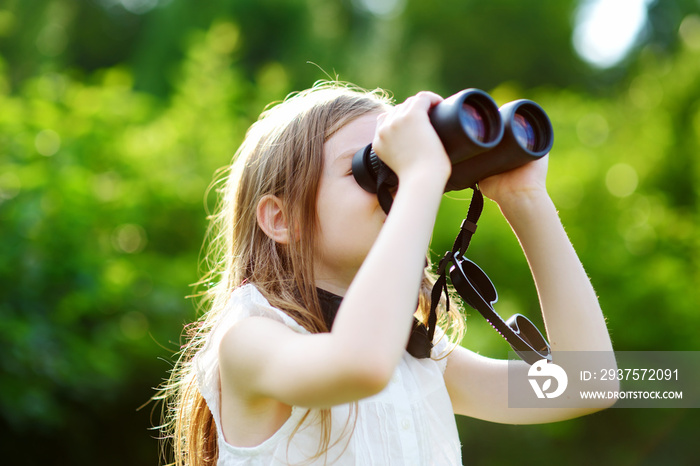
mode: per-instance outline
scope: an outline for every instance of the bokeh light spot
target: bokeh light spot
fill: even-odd
[[[115,249],[131,254],[137,253],[143,250],[147,242],[146,233],[144,229],[140,225],[132,224],[125,224],[115,228],[112,238],[112,242]]]
[[[48,157],[55,155],[60,150],[61,144],[61,139],[58,133],[50,129],[46,129],[39,132],[35,138],[35,149],[42,155]]]
[[[637,171],[630,165],[623,163],[618,163],[610,168],[606,175],[606,186],[609,192],[614,196],[621,198],[627,197],[628,196],[635,192],[639,181]]]

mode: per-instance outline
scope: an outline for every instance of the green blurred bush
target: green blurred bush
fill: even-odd
[[[0,400],[2,441],[22,452],[32,448],[39,439],[51,448],[31,450],[30,463],[93,464],[99,455],[101,464],[154,464],[157,450],[148,433],[150,406],[136,412],[166,375],[183,326],[195,317],[194,307],[186,298],[198,276],[199,251],[214,193],[205,194],[214,172],[230,159],[249,125],[268,102],[281,99],[293,89],[296,67],[272,56],[254,66],[254,73],[242,63],[245,27],[225,18],[189,35],[166,99],[135,89],[133,69],[125,65],[114,65],[89,73],[49,65],[17,83],[15,70],[5,61],[0,62],[0,278]],[[524,97],[538,101],[550,113],[555,129],[555,144],[550,163],[549,187],[569,233],[599,293],[617,350],[694,350],[699,347],[700,245],[698,206],[700,195],[700,22],[695,15],[683,23],[680,48],[674,57],[647,52],[609,95],[594,97],[578,90],[562,88],[523,88],[513,80],[488,89],[499,103]],[[498,436],[524,448],[543,447],[542,458],[555,461],[582,438],[600,447],[581,453],[581,464],[590,464],[596,454],[618,459],[647,439],[657,452],[677,451],[677,439],[695,433],[687,414],[630,414],[615,412],[550,426],[524,428],[483,425],[474,420],[459,420],[466,457],[484,465],[512,460],[514,452],[499,447]],[[504,316],[518,311],[537,317],[536,295],[518,244],[494,204],[489,202],[469,253],[493,278],[501,296],[497,308]],[[431,249],[437,256],[450,247],[467,207],[468,192],[452,194],[443,202]],[[484,354],[503,357],[509,348],[476,313],[470,313],[465,345]],[[385,88],[416,92],[416,83],[437,89],[450,86],[428,74],[397,76],[375,70]],[[606,443],[610,437],[647,417],[656,420],[633,437]],[[637,465],[661,456],[639,454]],[[327,17],[341,17],[337,10],[327,7]],[[490,446],[485,452],[473,453],[480,446]]]
[[[223,22],[193,41],[175,93],[166,104],[132,89],[131,72],[117,66],[84,79],[76,79],[68,73],[46,73],[25,82],[18,95],[8,94],[4,76],[0,82],[0,169],[0,322],[0,340],[4,353],[0,361],[0,404],[4,420],[12,430],[29,431],[39,426],[60,430],[71,418],[77,405],[114,403],[125,390],[133,388],[133,379],[149,380],[141,391],[142,403],[148,400],[150,388],[166,376],[168,365],[157,362],[156,357],[167,358],[179,348],[178,338],[183,324],[194,319],[193,306],[185,299],[197,277],[198,254],[205,228],[205,191],[216,168],[229,160],[248,123],[252,97],[265,93],[263,88],[249,93],[252,83],[242,83],[231,66],[230,50],[222,48],[222,38],[235,45],[236,27]]]

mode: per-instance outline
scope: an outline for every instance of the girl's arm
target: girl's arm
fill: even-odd
[[[410,332],[424,266],[425,256],[441,197],[451,169],[447,156],[427,117],[428,108],[442,100],[434,94],[422,93],[379,117],[377,134],[373,142],[376,153],[399,175],[400,185],[391,210],[379,232],[366,258],[350,283],[330,333],[309,335],[297,334],[281,324],[265,318],[250,318],[238,323],[226,334],[220,350],[221,358],[222,386],[229,386],[240,397],[251,401],[271,399],[287,404],[309,407],[325,407],[360,399],[381,391],[389,381],[404,351]],[[354,183],[348,189],[362,189]]]
[[[545,188],[547,162],[545,158],[510,172],[490,178],[480,184],[482,191],[497,202],[519,240],[527,259],[535,281],[544,320],[553,355],[553,362],[557,363],[557,351],[586,351],[607,352],[612,359],[612,346],[599,302],[586,273],[566,235],[555,208]],[[534,423],[555,421],[574,417],[605,408],[610,404],[601,399],[601,405],[576,406],[573,401],[571,408],[525,409],[508,409],[508,362],[490,359],[475,354],[459,346],[449,357],[445,377],[456,413],[498,422],[513,423]],[[522,363],[510,376],[527,377],[528,364]],[[607,385],[606,390],[617,389]]]

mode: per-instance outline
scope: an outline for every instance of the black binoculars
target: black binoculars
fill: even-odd
[[[553,145],[553,129],[548,116],[538,104],[529,100],[517,100],[503,105],[500,109],[488,94],[478,89],[466,89],[446,99],[430,110],[429,115],[430,121],[444,146],[452,164],[452,174],[446,185],[445,192],[465,189],[490,176],[511,170],[546,155]],[[398,186],[398,178],[375,154],[370,144],[356,153],[352,161],[352,172],[359,185],[368,192],[375,193],[378,188],[378,174],[382,169],[389,172],[382,181],[389,188]]]

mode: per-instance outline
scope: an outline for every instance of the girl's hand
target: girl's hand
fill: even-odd
[[[541,158],[509,171],[489,177],[479,182],[479,186],[484,195],[498,203],[501,208],[505,204],[517,201],[534,195],[547,194],[546,185],[546,179],[549,154]]]
[[[391,168],[401,180],[414,175],[429,176],[446,184],[451,172],[451,163],[439,138],[428,119],[428,111],[443,100],[439,95],[429,92],[420,92],[403,103],[382,114],[378,118],[377,132],[373,141],[373,147],[379,158]]]

